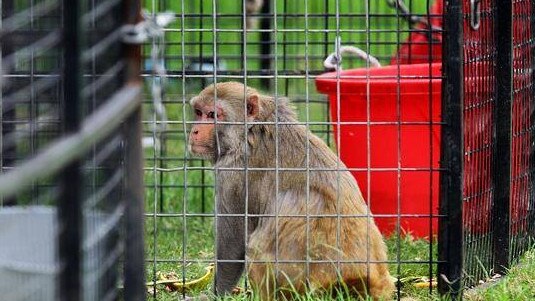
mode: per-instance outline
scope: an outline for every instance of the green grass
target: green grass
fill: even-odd
[[[508,274],[494,285],[487,285],[482,288],[477,288],[465,293],[465,300],[470,301],[499,301],[522,300],[535,300],[535,250],[531,250],[526,252],[520,261],[519,264],[511,268]]]
[[[204,274],[204,268],[209,264],[203,260],[209,261],[214,259],[214,242],[213,219],[206,218],[188,217],[185,226],[183,217],[158,217],[156,223],[156,233],[153,229],[154,221],[151,217],[147,219],[146,235],[148,260],[153,259],[155,254],[158,259],[174,260],[178,262],[158,263],[155,266],[152,262],[147,265],[148,280],[153,280],[155,270],[166,273],[174,272],[181,276],[183,272],[190,279],[199,277]],[[397,255],[401,261],[418,261],[418,263],[389,264],[392,276],[400,278],[404,281],[413,278],[428,277],[430,272],[435,276],[435,266],[430,267],[425,261],[429,261],[429,241],[420,239],[415,239],[408,235],[399,240],[394,234],[393,237],[386,239],[390,255],[390,260],[397,261]],[[403,295],[426,297],[429,293],[428,289],[417,289],[409,281],[401,290]],[[182,294],[176,292],[172,293],[167,292],[160,287],[157,293],[157,300],[172,300]],[[436,244],[433,243],[433,257],[436,261]],[[184,265],[181,259],[192,260]]]

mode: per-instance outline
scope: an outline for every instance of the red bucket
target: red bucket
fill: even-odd
[[[438,215],[439,177],[440,137],[441,79],[441,63],[429,64],[396,65],[376,68],[348,70],[340,72],[338,101],[336,72],[320,75],[316,81],[317,90],[330,96],[332,122],[342,122],[334,125],[334,132],[342,160],[348,168],[356,168],[352,172],[369,204],[378,226],[386,236],[396,230],[399,215],[399,221],[402,232],[408,232],[417,237],[429,237],[438,232]],[[342,124],[345,122],[359,122],[359,124]]]

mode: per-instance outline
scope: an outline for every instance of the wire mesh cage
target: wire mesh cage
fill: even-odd
[[[446,114],[446,133],[442,141],[450,146],[442,149],[444,169],[449,173],[443,176],[442,187],[442,212],[447,215],[439,237],[439,258],[447,262],[439,267],[439,274],[446,276],[439,280],[439,286],[459,296],[462,287],[470,287],[489,280],[489,278],[505,274],[513,262],[517,261],[524,252],[533,246],[533,219],[531,211],[533,207],[532,155],[533,149],[531,131],[533,124],[531,109],[534,100],[532,91],[533,75],[533,1],[482,1],[460,2],[454,1],[447,6],[450,14],[445,16],[445,31],[449,31],[451,36],[462,35],[464,40],[446,39],[445,46],[450,56],[445,62],[449,66],[445,73],[445,89],[462,85],[462,89],[448,91],[444,100]],[[462,250],[447,251],[455,245],[462,245]]]
[[[533,5],[530,1],[522,1],[514,3],[481,2],[481,8],[476,8],[465,6],[464,10],[473,10],[465,20],[466,43],[479,46],[467,48],[464,61],[469,62],[465,67],[465,79],[474,84],[465,88],[465,124],[466,128],[465,141],[465,165],[467,169],[465,181],[465,197],[464,218],[466,227],[465,244],[465,266],[470,276],[466,278],[467,285],[472,285],[488,276],[488,271],[503,273],[512,260],[517,259],[530,245],[533,221],[529,208],[533,207],[533,194],[530,190],[532,185],[530,172],[533,168],[530,156],[532,151],[530,131],[532,123],[529,111],[534,99],[531,86],[526,80],[532,81],[532,65],[533,55],[532,32],[533,20],[531,13]],[[512,18],[504,20],[501,13],[502,8],[505,12],[511,12]],[[487,78],[481,78],[482,73],[492,74]]]
[[[205,269],[216,261],[217,219],[223,216],[215,207],[219,198],[216,188],[225,180],[209,162],[197,159],[188,152],[188,136],[195,117],[188,101],[211,83],[238,81],[277,98],[288,97],[297,112],[298,120],[294,126],[304,126],[327,143],[344,161],[337,169],[354,174],[378,226],[384,231],[389,249],[390,273],[400,281],[412,281],[412,276],[426,278],[421,282],[432,289],[421,289],[416,293],[425,295],[434,290],[437,259],[436,239],[438,216],[438,185],[440,145],[440,65],[441,57],[442,29],[442,1],[367,1],[145,1],[145,8],[154,13],[169,11],[175,13],[177,20],[166,29],[165,41],[144,47],[144,76],[148,87],[162,86],[166,93],[160,106],[149,92],[145,104],[146,206],[147,272],[155,287],[151,292],[152,298],[157,300],[179,295],[196,295],[199,289],[209,292],[212,285],[191,288],[186,284],[193,279],[204,279]],[[373,62],[350,53],[343,53],[342,68],[349,71],[356,69],[362,73],[340,73],[341,80],[336,80],[336,73],[326,74],[325,60],[338,51],[357,47],[376,58],[389,72],[367,73]],[[158,60],[165,68],[165,75],[153,66],[154,46],[164,54]],[[341,86],[342,96],[337,99],[336,86],[346,80],[360,90],[352,92]],[[301,175],[320,173],[321,168],[304,166]],[[155,283],[169,278],[177,280],[174,286],[161,287]],[[421,93],[415,100],[405,98],[401,89],[414,89],[408,94]],[[413,289],[412,284],[400,285],[397,294]],[[267,167],[266,172],[286,172],[281,167]],[[369,85],[381,99],[367,95]],[[246,220],[259,213],[250,212],[240,215]],[[238,284],[248,290],[251,285],[245,280]],[[367,104],[372,106],[372,115],[366,115]],[[374,132],[367,138],[367,130]],[[410,67],[397,68],[405,64]]]
[[[465,261],[469,275],[475,276],[472,281],[481,279],[491,266],[492,258],[492,229],[494,221],[491,214],[494,183],[492,179],[493,146],[495,142],[493,138],[493,129],[492,125],[495,121],[493,113],[495,104],[496,78],[496,68],[494,64],[497,58],[497,50],[494,27],[497,18],[495,8],[490,2],[483,2],[480,9],[479,26],[473,12],[462,21],[465,29],[465,43],[473,45],[465,54],[465,60],[475,62],[464,64],[464,76],[466,80],[473,81],[466,84],[464,101],[466,109],[464,116],[464,122],[465,150],[469,153],[465,157],[465,165],[466,175],[464,189],[463,219],[466,227]],[[491,75],[485,79],[481,77],[482,71]],[[466,5],[462,9],[468,12],[471,8]],[[487,123],[482,126],[478,128],[479,123]],[[482,264],[475,264],[478,260]]]
[[[532,40],[535,30],[533,12],[535,12],[535,5],[527,0],[513,3],[512,32],[513,54],[513,82],[512,117],[511,147],[512,151],[511,160],[511,220],[511,258],[517,258],[530,247],[530,240],[533,236],[535,223],[533,207],[533,147],[533,123],[532,116],[534,95],[533,84],[533,71],[535,51]]]
[[[2,4],[0,77],[1,81],[0,268],[0,295],[8,300],[145,300],[162,300],[230,294],[237,298],[252,295],[262,300],[304,293],[311,299],[374,297],[428,299],[443,294],[461,298],[463,290],[503,273],[532,246],[535,230],[533,171],[533,119],[535,68],[535,0],[498,1],[416,0],[355,1],[337,0],[188,0],[102,1],[4,0]]]
[[[0,109],[2,117],[0,194],[0,293],[5,300],[117,300],[123,282],[127,289],[125,295],[134,294],[144,297],[142,250],[142,234],[132,221],[139,223],[142,203],[140,176],[141,169],[139,108],[141,87],[132,83],[138,72],[131,68],[135,58],[121,42],[123,23],[135,21],[139,8],[134,1],[26,1],[8,0],[2,2],[0,81],[2,88]],[[129,272],[123,274],[120,267]]]
[[[437,280],[442,293],[458,294],[462,288],[474,285],[503,270],[531,246],[533,219],[531,120],[533,69],[533,1],[309,1],[145,1],[145,7],[153,13],[173,11],[177,20],[166,30],[165,42],[145,46],[144,75],[149,85],[164,86],[166,94],[162,101],[146,101],[145,127],[147,220],[146,224],[148,273],[155,285],[151,293],[153,299],[165,299],[169,294],[196,295],[199,290],[210,291],[209,281],[187,282],[197,277],[206,280],[213,276],[210,263],[220,263],[214,243],[222,232],[215,224],[223,217],[215,205],[222,201],[217,189],[225,179],[211,163],[195,158],[188,150],[191,127],[197,124],[188,102],[204,88],[213,83],[238,81],[276,98],[288,97],[297,112],[296,126],[304,126],[327,143],[345,165],[336,167],[337,172],[350,171],[355,178],[388,247],[390,274],[397,279],[397,297],[410,296],[428,297],[436,292]],[[160,65],[166,71],[158,73],[150,55],[156,45],[161,53]],[[156,280],[177,279],[175,286],[157,289]],[[254,183],[246,181],[245,190],[254,193]],[[238,213],[246,221],[257,212]],[[268,168],[263,171],[284,174],[285,170]],[[250,285],[244,276],[239,284],[248,289]],[[309,166],[302,171],[309,175],[317,171]],[[247,174],[252,167],[236,166]],[[503,18],[510,10],[512,19]],[[420,279],[414,286],[410,279]]]

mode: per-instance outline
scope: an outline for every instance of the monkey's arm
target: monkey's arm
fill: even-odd
[[[218,260],[231,261],[237,261],[235,262],[222,262],[218,261],[216,273],[216,294],[221,295],[228,293],[230,293],[237,283],[244,269],[245,249],[245,234],[243,217],[238,217],[220,216],[217,221],[218,236],[217,239],[217,252],[216,256]]]

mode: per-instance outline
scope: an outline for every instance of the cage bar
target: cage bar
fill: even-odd
[[[124,300],[141,301],[146,300],[145,271],[144,206],[144,185],[142,169],[143,169],[142,128],[142,116],[141,105],[137,108],[126,121],[123,129],[127,143],[125,158],[126,171],[125,188],[126,192],[124,198],[128,204],[125,211],[125,224],[126,232],[125,243],[126,247],[124,258]],[[124,75],[126,82],[141,85],[139,79],[141,59],[141,50],[139,45],[124,45],[123,54],[128,63]],[[135,24],[140,21],[139,13],[141,9],[141,3],[137,0],[125,0],[122,6],[124,24]],[[135,101],[140,105],[142,96],[140,92],[136,97]]]
[[[59,260],[63,268],[60,274],[60,289],[59,298],[64,301],[81,299],[81,262],[82,220],[81,179],[80,160],[74,160],[62,172],[62,181],[61,194],[58,212],[60,222],[59,247]],[[63,28],[64,40],[64,89],[63,108],[64,131],[66,135],[79,131],[81,115],[80,106],[81,98],[80,94],[81,88],[81,40],[82,35],[80,29],[81,9],[79,0],[67,0],[63,2],[64,11]]]
[[[3,52],[0,61],[2,122],[3,130],[0,139],[2,151],[12,149],[10,157],[3,157],[0,176],[0,195],[5,201],[0,203],[0,222],[4,231],[0,231],[0,293],[6,300],[112,300],[120,298],[120,282],[125,283],[125,295],[145,299],[142,223],[143,197],[142,166],[138,135],[131,135],[142,126],[140,116],[130,118],[140,105],[139,56],[128,55],[129,51],[122,52],[122,9],[136,19],[139,15],[139,2],[114,0],[83,2],[85,1],[2,1],[2,22],[0,37]],[[122,123],[128,121],[129,128],[123,130]]]
[[[441,144],[442,142],[441,164],[445,171],[441,173],[440,204],[440,214],[445,216],[439,220],[438,255],[438,288],[440,293],[449,295],[454,298],[460,298],[462,293],[463,259],[463,249],[458,246],[463,246],[463,158],[464,154],[463,147],[463,81],[464,77],[463,70],[463,48],[462,39],[463,35],[462,2],[454,0],[449,2],[445,9],[444,22],[444,44],[443,71],[444,76],[442,86],[443,95],[442,100],[442,118],[443,122]]]
[[[512,27],[513,3],[508,0],[502,0],[496,2],[496,31],[495,38],[497,47],[496,68],[496,82],[495,129],[496,133],[495,158],[493,167],[494,193],[492,216],[493,236],[494,273],[505,274],[510,265],[510,236],[511,168],[511,127],[513,89],[513,68],[512,63],[513,57],[512,46],[513,32]]]

